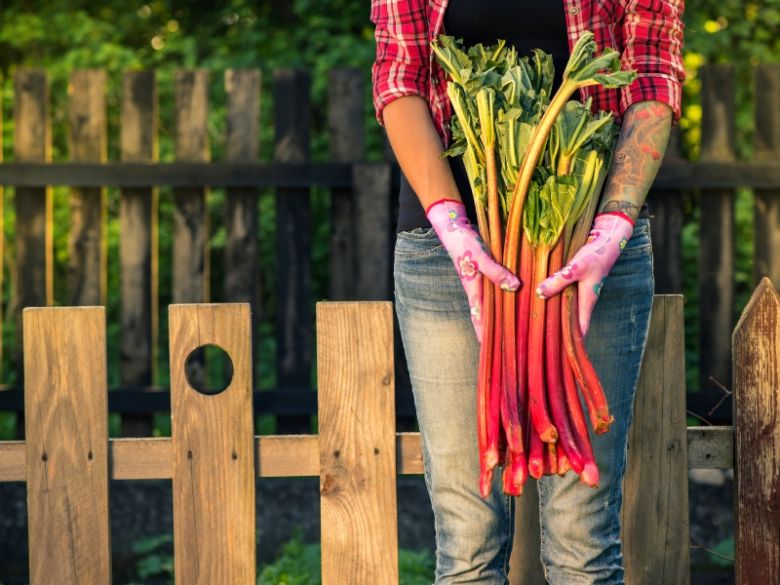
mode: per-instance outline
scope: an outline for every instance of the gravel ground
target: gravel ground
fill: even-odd
[[[170,481],[123,481],[110,484],[113,582],[117,585],[128,585],[136,560],[131,548],[132,543],[142,538],[172,532],[172,502]],[[709,551],[733,534],[733,482],[731,472],[697,470],[690,474],[691,563],[692,585],[729,585],[734,583],[733,569],[719,566]],[[319,540],[319,487],[317,478],[295,479],[264,479],[257,482],[257,520],[260,533],[258,558],[265,561],[273,559],[282,544],[298,529],[307,541]],[[0,486],[0,584],[5,585],[27,585],[27,539],[25,486],[21,483],[7,483]],[[401,477],[398,481],[399,539],[401,547],[416,550],[431,550],[434,542],[433,519],[422,477]]]

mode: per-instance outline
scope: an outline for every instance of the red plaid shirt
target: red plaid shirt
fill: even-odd
[[[675,123],[680,115],[682,82],[685,76],[682,61],[683,25],[681,19],[685,0],[563,0],[570,49],[584,30],[593,31],[598,48],[611,47],[622,53],[622,69],[635,69],[639,76],[630,86],[620,89],[605,89],[598,86],[581,89],[582,100],[592,95],[594,110],[612,111],[619,119],[631,104],[641,101],[654,100],[668,104],[673,110]],[[448,0],[371,0],[371,21],[375,24],[376,58],[372,68],[374,104],[378,121],[382,125],[382,109],[396,98],[408,95],[419,95],[428,100],[435,126],[445,145],[449,145],[449,124],[451,108],[446,91],[447,75],[436,61],[430,48],[430,42],[443,32],[443,20]]]

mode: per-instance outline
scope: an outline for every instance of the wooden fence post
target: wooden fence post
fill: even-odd
[[[100,187],[71,187],[70,193],[71,220],[68,243],[69,259],[67,299],[66,304],[70,306],[107,305],[106,191]],[[71,162],[105,162],[107,157],[107,129],[105,99],[106,73],[102,70],[77,70],[71,74],[68,90],[70,97],[68,142]]]
[[[108,497],[108,438],[106,328],[105,307],[55,307],[51,308],[27,308],[23,310],[25,388],[26,452],[30,585],[48,585],[54,581],[61,585],[104,585],[111,582],[111,563]]]
[[[129,386],[150,386],[155,378],[159,319],[158,286],[158,188],[123,188],[120,192],[120,224],[121,324],[120,381]],[[153,162],[158,160],[157,142],[158,106],[155,72],[151,71],[129,71],[124,74],[121,113],[120,155],[122,162],[134,163]],[[152,415],[122,414],[122,437],[150,436],[152,431]]]
[[[704,392],[716,392],[719,396],[722,392],[710,377],[725,385],[730,377],[730,333],[734,320],[734,211],[734,192],[730,189],[701,191],[701,199],[699,269],[699,290],[700,390]],[[733,67],[714,65],[701,68],[702,92],[702,127],[701,161],[706,162],[733,162],[735,158],[734,150],[735,138],[735,77]]]
[[[363,114],[364,96],[363,71],[356,69],[335,69],[330,71],[329,82],[328,119],[330,139],[330,156],[333,161],[354,163],[364,159],[364,133]],[[331,221],[332,229],[330,241],[330,283],[329,292],[330,300],[356,300],[355,289],[356,252],[359,248],[355,241],[355,201],[352,189],[331,189]]]
[[[682,193],[680,189],[653,189],[648,199],[649,210],[651,215],[651,236],[654,256],[659,260],[654,263],[655,294],[682,294],[682,270],[683,256],[681,235],[683,226]],[[679,129],[674,129],[670,138],[670,142],[663,163],[677,163],[682,161]]]
[[[319,429],[321,505],[322,585],[398,585],[398,552],[396,486],[396,455],[392,315],[392,306],[389,302],[333,303],[319,302],[317,308],[318,419]]]
[[[755,68],[755,111],[754,160],[758,162],[777,161],[780,157],[780,64],[761,64]],[[754,194],[754,227],[754,277],[756,283],[766,276],[776,283],[780,283],[780,187],[773,189],[755,189]]]
[[[218,583],[254,584],[256,573],[256,523],[254,437],[250,306],[245,303],[171,305],[169,309],[173,463],[174,549],[176,583],[183,585],[210,585]],[[233,364],[232,379],[224,390],[217,394],[203,394],[194,389],[185,371],[185,364],[192,351],[207,344],[217,345],[227,353]]]
[[[19,386],[23,387],[22,349],[23,345],[22,309],[26,307],[40,307],[53,305],[53,222],[51,187],[16,187],[15,192],[16,236],[16,272],[14,276],[17,343],[16,369],[19,374]],[[51,162],[51,132],[49,116],[49,91],[45,72],[40,70],[17,69],[14,80],[14,154],[16,162]],[[17,438],[24,438],[24,418],[18,416]]]
[[[390,298],[391,292],[392,262],[393,255],[391,250],[390,225],[391,221],[390,198],[391,167],[385,163],[366,163],[353,166],[353,183],[355,194],[355,206],[354,215],[357,257],[355,276],[355,295],[358,300],[385,300]]]
[[[678,295],[660,295],[655,297],[647,343],[635,400],[629,439],[628,463],[624,480],[624,500],[622,510],[622,524],[626,583],[633,585],[655,585],[664,584],[687,585],[690,581],[687,436],[685,381],[683,297]]]
[[[309,389],[311,384],[313,334],[310,303],[311,297],[311,240],[312,224],[309,188],[299,189],[277,189],[276,204],[276,248],[278,272],[277,289],[277,385],[281,388]],[[308,73],[296,70],[276,70],[274,74],[275,129],[276,133],[275,160],[282,162],[309,162],[310,100],[310,77]],[[281,434],[311,432],[309,416],[277,416],[277,432]]]
[[[769,279],[763,278],[745,308],[733,334],[733,372],[735,441],[736,519],[736,585],[754,585],[780,582],[780,468],[777,463],[780,449],[780,297]]]

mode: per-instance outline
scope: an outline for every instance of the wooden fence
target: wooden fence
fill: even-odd
[[[387,302],[324,302],[317,304],[318,436],[255,436],[252,418],[251,314],[248,303],[170,305],[169,324],[172,407],[172,438],[109,438],[107,433],[106,322],[104,307],[28,308],[23,311],[26,441],[0,441],[0,480],[27,482],[30,585],[110,584],[109,480],[171,479],[173,489],[175,577],[179,584],[255,583],[256,575],[255,477],[320,476],[323,584],[398,584],[396,476],[423,472],[419,433],[395,433],[392,305]],[[631,430],[622,522],[627,581],[633,585],[686,584],[690,582],[687,489],[688,468],[736,468],[736,568],[738,585],[780,582],[780,474],[776,454],[780,448],[780,401],[776,400],[780,373],[780,297],[766,278],[756,290],[734,332],[734,383],[736,414],[734,427],[686,427],[681,296],[656,296]],[[538,564],[538,514],[531,485],[520,499],[512,582],[526,584],[543,584]],[[225,349],[233,365],[233,377],[222,393],[203,395],[193,388],[186,373],[193,351],[210,343]]]
[[[255,392],[255,411],[278,413],[281,433],[306,430],[317,403],[311,385],[313,361],[312,214],[309,197],[311,187],[327,188],[331,197],[329,300],[390,300],[396,166],[391,162],[365,162],[364,120],[368,90],[364,71],[333,70],[328,81],[327,119],[330,162],[310,161],[310,76],[302,71],[280,70],[273,73],[275,145],[273,161],[259,161],[261,76],[259,70],[228,70],[224,78],[227,112],[224,160],[212,161],[207,127],[209,72],[201,69],[176,72],[174,83],[173,161],[158,162],[158,91],[154,71],[132,71],[123,76],[119,120],[118,161],[107,161],[106,74],[98,70],[73,71],[68,88],[68,162],[52,163],[48,81],[45,72],[18,68],[14,78],[14,161],[0,164],[0,186],[13,186],[16,221],[12,311],[18,324],[24,307],[53,305],[54,262],[51,185],[71,186],[66,298],[57,301],[68,306],[107,305],[106,186],[119,187],[121,314],[119,385],[109,395],[109,410],[123,412],[122,436],[147,436],[151,430],[150,412],[170,410],[169,390],[153,385],[159,343],[158,186],[173,187],[172,302],[248,302],[252,308],[254,345],[264,297],[272,290],[278,302],[275,315],[277,391]],[[707,392],[689,395],[689,409],[705,415],[722,395],[709,378],[725,384],[729,377],[730,331],[734,324],[734,192],[741,185],[755,188],[755,274],[780,282],[780,115],[780,65],[756,67],[755,162],[734,162],[735,79],[732,69],[716,66],[702,69],[702,161],[688,164],[673,147],[651,193],[657,293],[682,293],[681,192],[695,189],[702,194],[699,262],[700,342],[700,387]],[[274,188],[276,215],[275,263],[280,269],[275,281],[261,281],[258,269],[258,196],[261,188]],[[225,187],[225,242],[219,266],[211,267],[210,222],[205,196],[210,187]],[[400,350],[396,349],[397,413],[408,418],[415,416]],[[0,411],[23,411],[22,383],[0,387]],[[212,269],[225,274],[220,288],[209,287]],[[730,420],[730,404],[727,400],[712,418]],[[14,351],[20,365],[23,341],[18,334]]]

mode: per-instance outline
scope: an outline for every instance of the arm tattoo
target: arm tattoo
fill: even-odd
[[[652,183],[659,169],[668,144],[672,119],[672,109],[664,103],[654,101],[642,101],[631,106],[626,110],[613,162],[603,195],[600,211],[621,211],[636,219]]]

